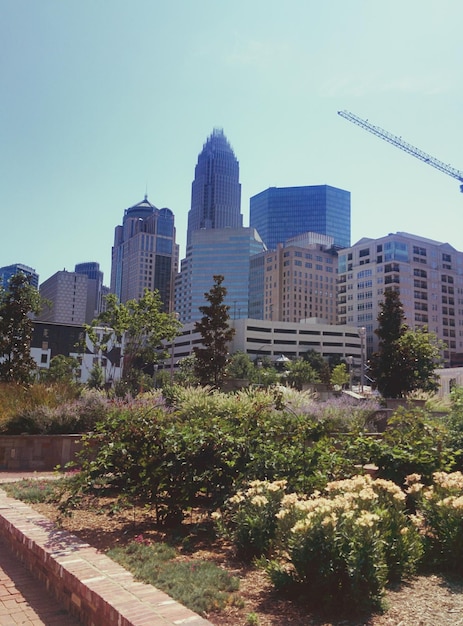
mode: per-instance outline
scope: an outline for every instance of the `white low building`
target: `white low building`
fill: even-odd
[[[283,322],[242,318],[229,321],[230,326],[235,329],[235,334],[229,346],[230,354],[240,351],[248,354],[251,358],[268,357],[275,361],[282,355],[292,360],[301,357],[309,350],[314,350],[318,352],[327,360],[331,357],[338,357],[344,360],[348,357],[352,356],[357,367],[361,365],[363,346],[361,334],[361,329],[352,326],[340,325],[331,325],[318,318],[312,318],[295,322]],[[173,344],[167,343],[166,347],[170,354],[170,365],[175,368],[180,360],[192,354],[194,345],[201,345],[201,335],[194,330],[194,323],[190,323],[183,326],[181,334],[174,340]]]

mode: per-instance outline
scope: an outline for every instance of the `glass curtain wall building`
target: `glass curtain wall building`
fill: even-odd
[[[214,129],[204,145],[195,168],[195,176],[192,184],[191,207],[188,215],[187,246],[191,241],[192,233],[198,230],[205,229],[236,228],[241,227],[243,222],[240,210],[241,198],[241,186],[239,182],[239,164],[233,151],[222,129]]]
[[[284,188],[272,187],[250,198],[250,226],[256,229],[269,250],[276,250],[278,244],[286,242],[290,238],[309,231],[333,237],[335,247],[339,249],[350,246],[351,217],[350,192],[326,185],[289,187]]]
[[[191,243],[187,248],[186,258],[182,260],[181,271],[176,280],[175,291],[175,309],[182,324],[198,320],[202,317],[198,307],[207,304],[204,294],[212,288],[214,275],[224,275],[223,285],[228,291],[224,302],[230,307],[229,314],[231,319],[248,318],[249,271],[251,257],[266,249],[255,229],[243,227],[235,229],[231,228],[193,231]]]
[[[22,264],[18,263],[19,264],[13,264],[8,266],[0,267],[0,286],[4,289],[8,289],[8,285],[9,281],[12,277],[18,273],[22,273],[29,278],[30,284],[38,290],[39,276],[36,271],[32,268]]]

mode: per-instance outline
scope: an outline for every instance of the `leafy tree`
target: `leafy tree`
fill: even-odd
[[[177,370],[175,373],[175,383],[180,384],[186,386],[192,386],[197,385],[199,381],[195,371],[196,363],[196,358],[194,354],[192,354],[183,358],[179,361]]]
[[[144,295],[138,300],[130,300],[125,303],[119,303],[116,294],[109,294],[106,298],[106,310],[99,315],[86,329],[92,342],[97,350],[106,351],[110,340],[115,338],[118,343],[123,343],[124,349],[122,379],[134,389],[138,387],[138,380],[144,368],[166,357],[162,344],[163,340],[172,341],[178,334],[180,324],[173,314],[162,312],[162,302],[158,291],[151,291],[145,288]],[[106,327],[107,331],[99,340],[97,328],[102,326]]]
[[[196,372],[202,384],[211,384],[218,387],[223,380],[228,358],[228,344],[232,340],[235,330],[229,326],[229,311],[230,307],[224,304],[224,299],[228,290],[222,285],[225,278],[221,275],[213,275],[214,284],[210,290],[204,294],[205,298],[210,304],[199,307],[202,317],[200,321],[195,322],[195,330],[201,334],[203,347],[194,347],[194,353],[196,357]]]
[[[256,367],[253,362],[247,354],[241,351],[238,351],[232,355],[227,367],[227,375],[232,378],[252,380],[255,376]]]
[[[302,358],[309,363],[314,370],[318,373],[321,382],[328,383],[330,382],[330,367],[326,360],[323,357],[321,353],[313,349],[311,349],[302,355]]]
[[[302,389],[303,384],[310,383],[320,383],[320,378],[318,372],[306,361],[300,358],[286,364],[287,374],[286,379],[290,386],[292,386],[299,390]]]
[[[57,382],[72,383],[76,381],[77,371],[79,368],[79,361],[74,357],[67,356],[59,354],[51,358],[49,370],[43,369],[40,372],[40,379],[49,382]]]
[[[436,336],[425,329],[421,329],[414,331],[409,329],[404,322],[405,318],[399,295],[396,291],[390,290],[385,292],[383,301],[380,305],[380,312],[378,316],[378,327],[375,331],[379,338],[379,350],[372,356],[371,363],[372,376],[375,380],[375,385],[383,396],[393,398],[403,397],[415,390],[432,391],[438,389],[434,371],[440,359],[440,354],[443,344],[437,340]]]
[[[35,362],[31,355],[31,341],[33,329],[32,315],[40,313],[41,307],[41,298],[37,289],[32,286],[28,277],[20,272],[10,279],[8,289],[0,291],[0,379],[6,382],[27,383],[31,381],[33,372],[36,368]]]
[[[341,363],[336,365],[331,373],[331,377],[330,381],[332,386],[336,388],[341,388],[349,382],[350,376],[345,363]]]

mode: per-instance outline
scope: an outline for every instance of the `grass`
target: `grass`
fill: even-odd
[[[236,593],[239,587],[239,580],[212,562],[192,560],[176,560],[177,554],[174,548],[164,543],[151,543],[140,536],[125,546],[114,548],[108,551],[107,555],[127,569],[139,580],[155,586],[168,594],[174,599],[197,613],[203,615],[211,611],[223,609],[226,605],[239,603]]]
[[[9,496],[27,503],[51,503],[59,501],[67,479],[63,477],[55,480],[45,480],[24,479],[20,481],[12,483],[6,483],[1,486],[6,491]]]

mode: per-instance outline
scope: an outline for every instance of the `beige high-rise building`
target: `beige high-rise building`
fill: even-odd
[[[88,321],[86,317],[87,309],[88,285],[89,278],[86,275],[74,272],[69,272],[65,270],[57,272],[41,284],[39,288],[40,295],[46,302],[41,313],[37,317],[38,320],[67,324],[82,324]]]
[[[310,318],[321,318],[329,324],[337,324],[336,292],[337,272],[337,253],[333,246],[333,237],[315,233],[305,233],[289,240],[284,244],[279,244],[276,250],[261,253],[251,259],[249,316],[255,319],[295,322]]]
[[[399,293],[407,324],[412,329],[426,327],[447,345],[443,354],[445,365],[458,365],[463,362],[463,254],[450,245],[403,232],[398,232],[378,239],[363,238],[353,246],[339,252],[338,269],[338,318],[340,323],[366,328],[366,346],[368,355],[377,350],[378,340],[375,331],[384,291],[394,289]]]

